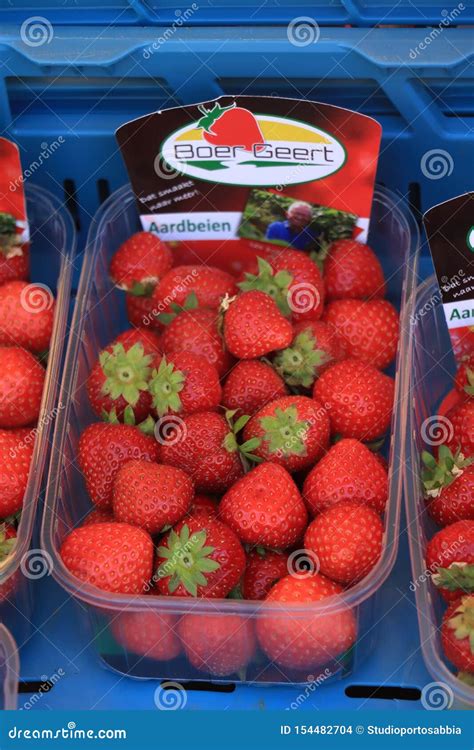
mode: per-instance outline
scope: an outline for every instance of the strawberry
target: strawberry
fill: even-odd
[[[385,280],[381,265],[375,253],[369,246],[351,239],[339,239],[330,245],[324,264],[324,280],[328,302],[340,299],[360,299],[383,298],[385,294]]]
[[[474,353],[474,326],[464,326],[459,328],[451,329],[449,331],[454,353],[458,361],[459,361],[468,357]]]
[[[1,368],[0,381],[0,428],[24,427],[34,423],[38,418],[40,410],[45,376],[45,370],[31,353],[20,347],[14,346],[0,346],[0,364]]]
[[[384,530],[379,515],[371,508],[356,501],[342,501],[326,509],[308,526],[304,538],[304,547],[315,554],[319,562],[319,572],[331,579],[345,586],[352,585],[366,576],[376,564],[381,555]]]
[[[294,337],[290,347],[278,352],[273,361],[274,367],[288,385],[311,388],[316,378],[320,376],[331,364],[344,358],[344,351],[340,340],[326,323],[322,321],[304,321],[294,325]]]
[[[149,390],[149,382],[156,359],[155,355],[145,354],[142,343],[138,342],[130,346],[122,343],[113,343],[105,349],[100,352],[99,357],[92,369],[87,381],[87,391],[90,403],[95,413],[106,419],[111,413],[120,421],[138,423],[146,419],[150,413],[152,406],[152,396]]]
[[[458,368],[455,379],[455,387],[458,392],[463,395],[474,396],[474,354],[471,354],[462,361]]]
[[[27,281],[29,277],[30,267],[30,257],[29,246],[27,243],[20,246],[16,246],[13,253],[6,252],[0,245],[0,285],[13,280],[20,280]]]
[[[181,620],[178,626],[178,631],[189,662],[197,669],[210,675],[221,676],[230,675],[241,671],[251,660],[255,652],[256,642],[253,623],[251,619],[245,616],[212,614],[186,614]]]
[[[126,330],[117,336],[112,343],[115,344],[122,344],[127,351],[133,346],[138,343],[143,347],[144,354],[149,356],[156,357],[161,354],[160,336],[156,331],[143,327],[133,327]]]
[[[279,580],[288,574],[288,554],[284,552],[264,549],[263,547],[258,547],[248,552],[246,566],[241,585],[241,591],[244,599],[253,600],[263,600],[266,596],[273,585]]]
[[[153,371],[149,386],[153,402],[153,406],[160,418],[169,413],[192,413],[200,411],[211,411],[217,408],[220,402],[222,391],[217,370],[203,357],[190,352],[183,351],[168,358],[164,355],[158,367]]]
[[[469,398],[455,405],[446,415],[446,419],[451,423],[447,444],[454,454],[458,450],[467,458],[474,456],[474,400]]]
[[[203,309],[184,311],[173,319],[167,326],[161,339],[162,352],[168,357],[184,351],[205,357],[209,363],[215,366],[221,378],[230,368],[233,360],[230,354],[225,350],[223,339],[218,330],[218,316],[215,310]]]
[[[214,412],[202,412],[183,416],[178,426],[168,435],[159,438],[161,444],[161,462],[183,469],[194,480],[196,491],[222,493],[244,474],[235,437],[225,418]]]
[[[111,510],[106,510],[98,508],[93,508],[88,514],[82,521],[81,526],[83,527],[87,525],[99,523],[110,523],[115,521],[113,514]]]
[[[235,410],[237,416],[246,415],[252,415],[268,403],[287,394],[287,389],[282,379],[271,366],[258,360],[242,360],[236,364],[229,374],[225,382],[222,394],[222,404],[226,409]]]
[[[18,345],[38,354],[48,349],[54,322],[55,303],[51,290],[43,285],[30,284],[25,281],[13,280],[0,286],[0,345]]]
[[[466,593],[474,592],[474,521],[468,520],[462,520],[454,523],[437,532],[427,545],[426,554],[426,566],[432,574],[432,579],[446,601],[452,601]]]
[[[192,502],[189,512],[190,514],[195,515],[199,513],[205,513],[213,517],[217,517],[218,509],[217,501],[210,497],[206,495],[202,494],[196,494]]]
[[[142,459],[150,461],[158,461],[159,451],[159,446],[155,439],[142,433],[138,428],[130,425],[96,423],[89,426],[83,431],[79,440],[78,453],[78,462],[85,479],[86,487],[92,502],[100,508],[107,509],[112,508],[112,497],[113,483],[117,473],[122,465],[131,459]]]
[[[394,396],[394,383],[393,379],[372,366],[355,359],[347,359],[333,365],[315,382],[313,397],[327,408],[330,419],[332,432],[345,437],[366,441],[370,441],[381,437],[389,427],[392,413]]]
[[[280,464],[290,471],[298,471],[313,465],[323,454],[329,445],[330,429],[329,417],[325,410],[316,400],[303,396],[287,396],[271,402],[258,411],[245,426],[243,436],[245,441],[253,440],[255,444],[251,452],[261,459]]]
[[[111,631],[116,641],[127,652],[158,661],[166,661],[176,658],[181,652],[181,646],[176,627],[176,619],[173,615],[149,609],[145,610],[122,612],[111,621]]]
[[[21,509],[28,482],[30,467],[34,446],[34,441],[26,441],[23,436],[12,431],[0,429],[0,520],[17,513]]]
[[[190,507],[194,494],[193,483],[186,473],[175,467],[161,465],[140,459],[128,461],[120,467],[115,477],[113,488],[113,514],[117,521],[131,524],[144,529],[152,535],[160,533],[165,527],[172,526],[183,517]]]
[[[13,525],[3,522],[0,525],[0,564],[9,557],[16,545],[17,532]],[[1,600],[1,594],[0,596],[0,602]]]
[[[96,523],[77,528],[68,534],[61,546],[60,553],[63,563],[75,577],[102,590],[122,594],[142,594],[151,580],[153,568],[153,542],[148,532],[125,523]]]
[[[474,595],[470,594],[453,602],[444,613],[441,630],[441,637],[443,650],[446,657],[458,670],[472,674],[474,673]]]
[[[134,234],[123,243],[113,256],[110,265],[110,276],[114,284],[120,288],[137,296],[149,294],[164,275],[168,272],[172,265],[172,255],[168,246],[153,233],[143,231]]]
[[[281,313],[294,321],[309,320],[317,320],[322,316],[325,292],[323,280],[319,269],[315,262],[304,252],[299,250],[286,248],[276,251],[265,260],[261,258],[257,258],[258,274],[245,273],[245,280],[239,283],[240,290],[245,291],[260,290],[271,296],[275,301]]]
[[[459,452],[454,455],[447,446],[441,445],[438,451],[438,461],[429,453],[425,451],[422,454],[422,460],[425,466],[422,477],[425,491],[428,501],[428,511],[439,526],[445,526],[460,520],[474,520],[474,504],[472,500],[474,496],[474,458],[466,459]]]
[[[301,579],[288,574],[273,586],[265,600],[272,606],[272,610],[257,619],[257,637],[262,648],[269,658],[281,667],[299,670],[310,670],[340,658],[354,643],[356,636],[356,623],[353,611],[341,602],[340,608],[335,611],[319,612],[317,607],[304,607],[310,604],[338,596],[343,593],[342,587],[322,575],[316,574]]]
[[[221,302],[227,295],[232,296],[236,291],[235,279],[228,273],[218,268],[201,265],[186,265],[173,268],[163,277],[155,289],[152,296],[156,304],[159,313],[167,313],[173,310],[173,305],[184,308],[186,300],[192,292],[196,296],[199,307],[205,307],[217,310]]]
[[[316,516],[341,501],[357,501],[365,504],[379,513],[384,511],[388,495],[388,483],[387,470],[380,462],[377,456],[358,440],[343,438],[330,448],[327,453],[308,474],[303,485],[303,498],[312,515]]]
[[[333,331],[335,336],[339,340],[341,348],[345,351],[348,357],[358,358],[380,369],[384,369],[394,360],[397,350],[399,334],[399,316],[395,309],[388,301],[379,299],[369,301],[347,300],[332,301],[325,310],[324,320]]]
[[[283,316],[271,297],[260,291],[249,291],[241,294],[232,302],[228,304],[224,319],[224,336],[225,342],[230,352],[239,359],[253,359],[290,345],[292,338],[292,326]]]
[[[130,294],[126,294],[126,306],[127,316],[130,324],[136,327],[149,327],[160,331],[163,327],[157,318],[158,312],[155,301],[151,296],[137,296]]]
[[[155,575],[159,594],[186,597],[224,598],[239,581],[245,566],[245,554],[238,537],[226,524],[208,515],[199,514],[180,521],[162,540],[157,552],[158,556],[158,568]]]
[[[266,462],[253,469],[233,485],[222,498],[219,509],[219,517],[232,528],[244,543],[282,549],[292,546],[301,536],[307,524],[307,513],[299,492],[289,473],[281,466],[275,463]]]

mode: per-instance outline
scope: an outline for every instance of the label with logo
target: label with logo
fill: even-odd
[[[459,351],[459,338],[474,332],[474,191],[459,196],[435,206],[425,213],[423,220],[440,289],[446,321],[451,335],[456,353]]]
[[[116,134],[136,197],[143,227],[169,241],[230,240],[287,245],[310,252],[318,250],[323,244],[342,237],[352,237],[364,242],[367,236],[382,126],[370,117],[334,106],[312,102],[271,97],[225,96],[212,101],[156,112],[122,125]]]
[[[24,191],[24,181],[19,154],[19,149],[14,143],[4,138],[0,138],[0,253],[5,257],[10,258],[23,253],[22,246],[29,241],[29,226],[27,221]]]

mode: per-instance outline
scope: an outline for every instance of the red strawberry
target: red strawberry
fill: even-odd
[[[82,522],[81,526],[83,527],[87,525],[99,523],[110,523],[115,521],[112,511],[108,510],[104,510],[99,508],[95,508],[89,512]]]
[[[288,574],[288,554],[283,552],[271,550],[267,550],[261,547],[255,549],[250,551],[247,556],[247,562],[241,586],[242,595],[244,599],[253,600],[260,600],[264,599],[273,585],[279,580]]]
[[[13,280],[21,280],[25,281],[29,279],[30,261],[29,244],[15,247],[14,254],[5,253],[0,247],[0,285]]]
[[[256,643],[253,621],[246,616],[210,614],[203,616],[199,614],[188,614],[183,617],[178,626],[179,634],[189,662],[198,670],[217,676],[226,676],[240,671],[247,665],[254,655]]]
[[[184,351],[205,357],[210,364],[215,366],[221,377],[230,369],[233,359],[229,353],[225,350],[222,336],[219,334],[217,322],[218,318],[216,310],[202,309],[185,311],[176,316],[167,326],[161,339],[162,349],[165,355],[170,356]]]
[[[152,397],[149,387],[149,381],[152,373],[152,369],[156,364],[156,356],[145,353],[142,344],[138,342],[132,345],[117,343],[113,343],[102,351],[87,380],[87,392],[92,408],[96,414],[105,418],[111,415],[119,421],[129,422],[133,424],[141,422],[147,418],[152,408]]]
[[[394,380],[372,366],[355,359],[347,359],[333,365],[315,382],[313,395],[316,400],[325,406],[329,414],[332,432],[345,437],[366,441],[370,441],[381,437],[389,428],[392,412],[394,396]]]
[[[114,284],[120,288],[139,296],[149,293],[169,270],[172,264],[172,254],[167,245],[155,235],[149,232],[138,232],[126,240],[120,247],[113,256],[110,265],[110,275]]]
[[[474,396],[474,354],[472,354],[463,360],[459,366],[456,374],[455,383],[456,390],[463,395]]]
[[[39,415],[45,378],[45,371],[33,354],[19,347],[13,346],[0,346],[0,428],[8,428],[28,426],[36,421]]]
[[[218,509],[217,501],[210,497],[206,495],[202,494],[196,494],[192,502],[189,512],[190,514],[195,515],[199,513],[205,513],[213,517],[217,517]]]
[[[55,302],[51,290],[44,285],[32,284],[19,280],[14,280],[0,286],[0,345],[17,345],[36,353],[41,353],[48,349],[53,327],[55,307]]]
[[[303,251],[285,248],[277,251],[266,259],[258,258],[258,271],[256,275],[245,273],[245,280],[238,285],[243,291],[260,290],[271,296],[275,301],[282,314],[294,321],[319,319],[322,315],[325,295],[323,279],[316,263]]]
[[[474,592],[474,521],[468,520],[463,520],[454,523],[437,532],[427,545],[426,554],[426,566],[432,574],[432,579],[442,595],[448,601],[452,601],[467,593]]]
[[[242,436],[246,442],[252,440],[252,454],[263,460],[279,463],[291,472],[306,468],[318,461],[329,446],[330,428],[329,418],[324,408],[316,400],[303,396],[287,396],[271,402],[258,411],[245,426]]]
[[[133,326],[140,327],[149,327],[153,329],[161,330],[163,327],[157,318],[158,312],[154,299],[150,296],[137,296],[130,294],[126,294],[126,308],[128,320]]]
[[[348,357],[358,358],[383,370],[394,360],[397,350],[399,334],[399,317],[397,311],[388,301],[378,299],[365,302],[357,300],[340,300],[330,303],[325,310],[324,319],[335,335]]]
[[[250,544],[283,549],[292,546],[301,536],[307,524],[307,513],[299,492],[291,477],[285,469],[277,464],[268,462],[257,466],[233,485],[222,498],[219,509],[219,517],[236,532],[242,541]]]
[[[474,353],[474,326],[464,326],[449,331],[454,353],[458,361],[467,357]]]
[[[321,513],[307,528],[304,539],[304,547],[315,554],[319,562],[319,572],[344,586],[353,584],[365,577],[372,569],[380,558],[384,530],[383,525],[377,513],[366,505],[353,501],[344,501],[336,504]]]
[[[201,129],[204,140],[212,144],[226,146],[233,145],[242,147],[246,150],[252,151],[254,147],[257,154],[260,149],[259,144],[264,144],[264,139],[259,124],[254,114],[249,110],[238,106],[234,103],[227,107],[222,107],[217,101],[210,110],[206,110],[204,105],[199,105],[199,110],[203,116],[197,124],[197,128]]]
[[[442,646],[446,657],[458,670],[472,674],[474,673],[474,595],[470,594],[455,601],[449,606],[444,615],[441,630]]]
[[[28,482],[30,466],[33,453],[34,441],[26,441],[23,436],[11,431],[0,429],[0,520],[17,513],[21,509]]]
[[[128,425],[97,423],[89,426],[84,430],[79,440],[78,453],[78,462],[85,479],[86,487],[93,503],[103,509],[111,508],[113,483],[117,473],[122,465],[131,459],[142,459],[150,461],[158,461],[159,451],[159,445],[155,439],[142,433],[138,428]]]
[[[375,253],[369,246],[350,239],[340,239],[330,245],[324,264],[324,280],[328,302],[339,299],[360,299],[383,298],[385,294],[385,280],[381,265]]]
[[[308,607],[306,615],[302,613],[302,606],[326,600],[331,597],[336,597],[343,593],[342,587],[321,575],[317,574],[304,578],[300,578],[289,575],[283,578],[273,586],[265,600],[280,611],[261,615],[257,621],[257,636],[262,648],[269,658],[281,667],[299,670],[310,670],[337,659],[354,644],[356,636],[356,621],[352,610],[342,603],[336,611],[319,612],[317,607]]]
[[[122,344],[126,350],[138,343],[142,345],[145,355],[149,355],[155,357],[161,354],[160,336],[156,331],[143,327],[132,327],[119,334],[112,343],[115,344]]]
[[[155,575],[157,588],[162,595],[170,595],[186,597],[224,598],[239,581],[245,566],[245,554],[237,535],[224,523],[208,515],[201,514],[196,516],[189,516],[180,522],[164,537],[158,550],[158,568]]]
[[[300,323],[294,326],[294,337],[290,347],[278,352],[273,363],[277,371],[290,386],[300,386],[306,388],[311,388],[314,382],[331,364],[344,358],[344,352],[341,342],[330,327],[324,321],[311,321]]]
[[[352,439],[340,439],[307,475],[303,488],[303,497],[312,515],[315,516],[341,501],[357,501],[370,507],[380,513],[384,511],[388,495],[388,484],[387,471],[375,454],[359,441]]]
[[[175,467],[161,465],[144,460],[130,460],[121,466],[115,478],[113,488],[113,512],[116,520],[143,528],[152,535],[160,533],[165,527],[173,525],[183,517],[190,507],[194,494],[193,483],[186,473]]]
[[[166,420],[169,419],[171,426],[173,417],[164,417],[162,422],[164,435],[160,435],[161,429],[159,421],[157,425],[158,438],[161,443],[161,462],[182,469],[191,476],[198,492],[222,493],[244,474],[235,437],[224,417],[214,412],[202,412],[181,417],[174,430],[166,430]]]
[[[181,653],[181,646],[176,627],[176,619],[173,615],[149,609],[137,611],[123,612],[111,620],[111,630],[116,641],[128,652],[150,659],[161,661],[166,661],[176,658]]]
[[[288,391],[283,381],[270,365],[258,360],[242,360],[233,368],[226,379],[222,394],[222,404],[226,409],[235,410],[238,416],[245,414],[251,416],[269,402],[286,395]]]
[[[173,268],[165,275],[155,289],[152,295],[159,313],[167,313],[173,310],[173,305],[184,307],[187,298],[194,292],[199,306],[208,308],[217,309],[225,295],[232,296],[236,291],[235,279],[228,273],[217,268],[209,266],[191,265],[186,265]]]
[[[276,304],[271,297],[260,291],[249,291],[241,294],[229,305],[224,318],[224,334],[225,342],[230,352],[235,356],[241,359],[252,359],[289,346],[292,339],[292,329],[291,325],[280,312]]]
[[[163,356],[157,368],[153,371],[149,386],[153,401],[153,406],[160,418],[169,413],[192,413],[200,411],[210,411],[217,408],[221,399],[222,391],[217,370],[203,357],[190,352],[182,352],[169,357]]]
[[[126,594],[142,594],[151,580],[153,568],[153,543],[151,537],[143,530],[125,523],[97,523],[74,529],[63,541],[60,551],[61,558],[69,571],[81,581],[88,583],[108,592]]]
[[[455,405],[446,415],[446,419],[451,423],[449,438],[447,444],[454,454],[458,449],[466,459],[474,455],[474,399],[467,399]]]
[[[430,453],[423,451],[422,458],[425,467],[423,473],[423,482],[428,502],[428,511],[439,526],[446,526],[460,520],[474,520],[474,468],[473,459],[464,459],[460,453],[454,454],[443,444],[438,451],[438,462]]]

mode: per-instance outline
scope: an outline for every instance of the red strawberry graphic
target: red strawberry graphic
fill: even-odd
[[[202,104],[198,109],[203,115],[196,127],[203,129],[203,136],[206,141],[214,145],[241,146],[250,152],[255,145],[264,143],[264,138],[254,115],[247,109],[239,107],[234,104],[228,107],[222,107],[216,102],[209,111]]]

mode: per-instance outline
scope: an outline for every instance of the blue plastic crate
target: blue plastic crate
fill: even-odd
[[[419,0],[415,3],[405,0],[395,3],[390,0],[263,0],[200,0],[194,4],[190,2],[172,2],[168,0],[103,0],[99,3],[95,0],[23,0],[14,2],[1,0],[0,7],[6,22],[23,22],[34,16],[46,17],[52,24],[168,25],[175,23],[195,25],[229,24],[233,25],[288,24],[291,20],[305,16],[314,19],[319,25],[336,26],[350,25],[358,27],[393,24],[426,26],[440,24],[451,10],[444,0]],[[459,9],[450,23],[455,26],[473,23],[474,7],[466,1],[463,9]]]

